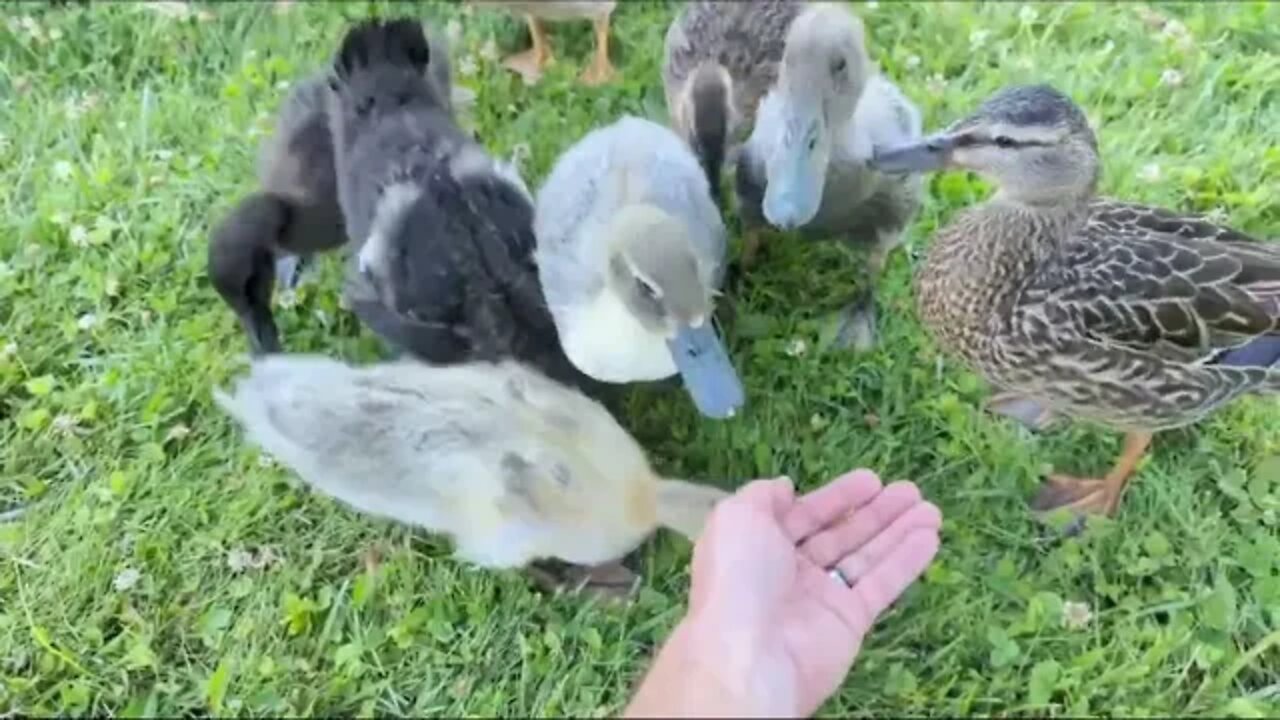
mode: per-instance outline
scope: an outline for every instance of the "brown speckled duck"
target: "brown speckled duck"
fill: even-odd
[[[889,172],[965,169],[983,174],[1000,188],[991,200],[962,213],[937,232],[915,282],[920,316],[944,349],[960,357],[1000,390],[988,406],[1034,427],[1056,413],[1127,432],[1122,456],[1102,479],[1052,475],[1032,505],[1038,512],[1061,508],[1113,515],[1128,481],[1156,431],[1192,424],[1243,394],[1280,394],[1280,244],[1263,242],[1201,217],[1095,196],[1100,164],[1096,139],[1079,107],[1063,93],[1046,85],[1007,87],[984,102],[972,115],[919,142],[876,153],[874,164]]]

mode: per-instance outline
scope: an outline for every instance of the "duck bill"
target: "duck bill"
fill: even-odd
[[[684,385],[698,410],[705,416],[717,419],[725,419],[733,416],[745,402],[743,386],[711,321],[706,321],[699,327],[681,326],[674,339],[668,341],[668,346]]]
[[[870,162],[873,168],[886,173],[905,173],[939,171],[949,166],[956,143],[954,136],[944,133],[939,133],[910,144],[884,149],[876,149]]]

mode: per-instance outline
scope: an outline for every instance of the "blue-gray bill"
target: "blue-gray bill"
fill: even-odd
[[[937,135],[909,144],[885,149],[877,148],[874,152],[869,164],[876,170],[886,173],[902,173],[925,172],[941,170],[946,164],[954,145],[951,139],[944,135]]]
[[[673,340],[668,341],[668,346],[684,385],[698,410],[705,416],[717,419],[725,419],[733,416],[745,402],[745,394],[740,380],[712,323],[708,321],[698,328],[682,327]]]

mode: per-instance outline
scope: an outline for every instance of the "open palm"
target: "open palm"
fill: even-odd
[[[937,508],[924,500],[912,482],[897,482],[884,487],[874,472],[854,471],[805,496],[796,499],[790,480],[755,481],[719,505],[712,515],[694,550],[690,610],[707,641],[727,645],[714,653],[726,682],[759,699],[759,707],[773,708],[769,715],[795,716],[812,714],[841,683],[873,623],[927,567],[938,550],[941,515]],[[853,587],[828,572],[836,566]]]

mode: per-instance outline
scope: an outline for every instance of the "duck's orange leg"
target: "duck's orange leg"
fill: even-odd
[[[610,61],[609,56],[610,15],[606,14],[593,19],[595,35],[595,52],[592,62],[582,73],[580,79],[583,84],[590,86],[598,86],[609,82],[617,76],[617,72]]]
[[[1079,512],[1113,516],[1118,508],[1123,492],[1136,467],[1151,443],[1152,434],[1148,432],[1131,432],[1126,435],[1123,451],[1111,470],[1103,479],[1083,478],[1057,474],[1049,477],[1032,503],[1032,509],[1038,513],[1048,513],[1060,508],[1065,508]]]
[[[540,20],[532,15],[525,15],[530,34],[532,46],[527,50],[507,57],[503,62],[504,66],[520,74],[526,84],[536,84],[541,77],[543,71],[553,60],[548,37],[544,26]]]

